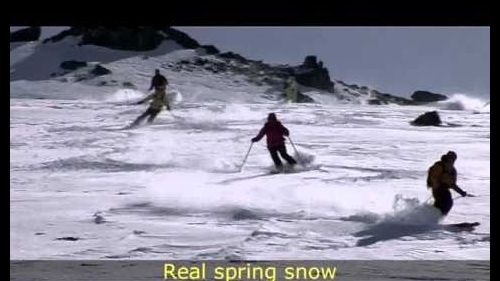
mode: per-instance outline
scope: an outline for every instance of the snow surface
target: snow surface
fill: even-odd
[[[52,73],[56,73],[60,72],[59,66],[62,62],[70,60],[83,61],[89,62],[98,61],[104,64],[125,58],[135,56],[154,56],[171,52],[171,51],[183,48],[175,42],[169,40],[162,43],[157,49],[146,52],[122,51],[108,49],[103,47],[91,45],[85,45],[79,46],[80,37],[69,37],[55,43],[43,44],[39,41],[26,44],[14,49],[14,51],[18,51],[20,54],[11,54],[11,71],[11,81],[20,79],[31,80],[45,80],[50,78]]]
[[[51,79],[47,75],[65,54],[55,59],[65,48],[60,45],[58,50],[49,46],[39,47],[29,56],[26,51],[11,54],[11,67],[16,69],[10,83],[11,147],[10,243],[11,259],[363,259],[490,259],[490,121],[489,106],[449,110],[438,107],[443,121],[461,126],[415,127],[408,124],[419,115],[437,107],[385,105],[342,104],[335,98],[317,93],[310,94],[322,102],[314,104],[287,104],[276,99],[266,86],[255,86],[244,77],[210,73],[203,70],[175,71],[167,67],[169,63],[198,55],[195,51],[170,48],[167,53],[147,57],[117,54],[112,59],[103,55],[105,65],[113,74],[77,82],[73,80],[79,71]],[[272,163],[263,141],[255,144],[241,172],[240,165],[253,137],[257,134],[269,112],[275,112],[291,132],[291,137],[300,154],[308,163],[297,173],[271,175]],[[459,186],[478,197],[456,199],[453,209],[443,221],[439,221],[436,211],[425,203],[430,195],[425,185],[426,169],[448,150],[456,150]],[[168,77],[171,91],[177,93],[177,101],[172,112],[162,112],[152,125],[130,130],[122,129],[145,110],[146,106],[128,105],[145,96],[153,70],[158,67]],[[464,222],[481,222],[475,230],[459,231],[442,224]],[[125,89],[120,86],[98,86],[102,79],[133,82],[137,89]],[[29,68],[46,63],[38,78]],[[110,52],[92,46],[92,52]],[[288,152],[295,152],[287,140]],[[59,239],[72,236],[76,241]]]

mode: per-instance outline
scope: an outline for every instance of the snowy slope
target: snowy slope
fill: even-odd
[[[213,56],[204,56],[204,51],[181,48],[176,42],[167,40],[156,50],[147,52],[118,51],[91,45],[78,46],[79,37],[69,37],[59,42],[42,44],[35,42],[27,44],[11,51],[11,97],[36,98],[111,100],[116,99],[116,93],[123,92],[125,82],[133,84],[140,94],[148,89],[153,70],[158,68],[168,77],[171,88],[185,94],[185,101],[201,101],[206,100],[232,102],[256,101],[270,98],[277,99],[266,94],[269,87],[264,86],[258,87],[244,75],[229,72],[216,75],[201,67],[196,68],[192,71],[173,69],[177,62],[203,56],[213,61],[221,61]],[[59,67],[60,63],[69,60],[93,62],[95,64],[67,73]],[[97,63],[112,71],[112,74],[99,77],[88,75],[89,70]],[[80,85],[90,86],[85,91]],[[129,94],[122,99],[130,99]],[[132,95],[137,98],[137,93]]]
[[[10,64],[11,70],[11,97],[17,97],[15,93],[21,93],[22,97],[26,97],[22,87],[17,91],[18,84],[27,84],[23,81],[48,81],[54,85],[53,81],[66,82],[81,82],[76,84],[90,84],[96,86],[120,86],[115,88],[105,87],[101,90],[93,89],[92,99],[100,92],[107,95],[115,93],[123,88],[123,82],[132,83],[140,90],[147,90],[151,74],[155,68],[159,68],[166,74],[174,88],[183,93],[187,93],[187,99],[191,101],[198,101],[211,99],[229,102],[263,101],[283,99],[282,94],[282,79],[259,69],[260,63],[251,61],[243,62],[233,59],[223,59],[215,55],[207,55],[204,49],[185,49],[174,40],[166,40],[156,49],[152,51],[140,52],[115,50],[92,45],[79,45],[82,36],[67,36],[62,41],[41,43],[43,41],[11,44]],[[315,95],[322,102],[367,104],[367,99],[373,97],[352,89],[341,89],[335,94],[312,88],[301,87],[301,91],[308,95]],[[88,62],[89,66],[70,72],[61,68],[61,63],[69,60]],[[87,74],[97,63],[113,71],[112,75],[106,75],[102,77],[93,77]],[[61,95],[44,90],[30,95],[37,98],[52,98],[65,99]],[[68,95],[67,99],[89,98],[88,94],[78,91]],[[213,69],[222,65],[223,71]],[[200,59],[208,64],[199,65]],[[279,70],[281,66],[274,66]],[[232,95],[226,95],[230,91]],[[67,88],[76,87],[72,85]]]
[[[138,55],[151,56],[167,53],[182,48],[174,42],[170,41],[165,42],[155,50],[138,54],[137,52],[112,50],[107,48],[91,45],[87,45],[79,46],[80,37],[72,37],[53,43],[45,43],[37,42],[28,44],[30,49],[19,54],[14,54],[11,58],[11,80],[45,80],[50,78],[52,73],[58,73],[62,70],[58,67],[62,62],[71,60],[106,63],[129,57]]]
[[[367,105],[373,89],[358,89],[337,83],[335,95],[312,89],[307,92],[316,102],[311,104],[288,104],[282,101],[277,88],[260,81],[258,76],[236,70],[247,66],[241,65],[217,73],[193,62],[199,58],[218,64],[237,64],[196,50],[184,49],[171,42],[164,42],[161,49],[148,53],[123,52],[92,46],[75,46],[75,40],[65,40],[51,44],[29,43],[11,49],[10,113],[11,117],[11,211],[11,259],[18,259],[219,259],[490,259],[490,119],[489,108],[465,96],[456,96],[451,102],[466,105],[460,111],[446,103],[430,106]],[[474,230],[459,231],[439,225],[434,209],[422,204],[430,197],[424,183],[427,168],[449,149],[458,152],[459,185],[478,197],[457,199],[451,213],[442,223],[477,221],[482,224]],[[238,170],[253,137],[262,126],[268,112],[275,112],[291,132],[291,136],[301,153],[311,160],[300,173],[269,175],[272,164],[263,141],[255,145],[242,172]],[[160,68],[170,82],[169,91],[179,93],[183,101],[174,105],[172,112],[162,112],[153,125],[130,130],[122,129],[147,108],[129,104],[145,96],[154,68]],[[50,77],[62,61],[70,59],[96,62],[113,72],[108,75],[94,77],[88,73],[92,66]],[[461,125],[457,127],[412,127],[409,122],[422,113],[439,108],[443,121]],[[287,149],[293,153],[293,148],[287,140]]]
[[[456,128],[413,128],[407,123],[422,110],[416,107],[317,105],[190,103],[178,106],[172,114],[162,113],[154,125],[129,131],[120,129],[143,111],[143,107],[79,101],[11,99],[11,257],[16,259],[171,258],[320,259],[489,259],[490,220],[489,114],[473,114],[463,111],[448,111],[443,114],[445,121],[461,120],[464,126]],[[457,199],[454,208],[444,222],[480,221],[481,225],[476,230],[459,232],[436,226],[435,213],[430,207],[415,207],[430,196],[425,186],[425,170],[443,153],[453,148],[458,154],[459,183],[464,189],[479,197]],[[257,133],[268,111],[275,111],[290,130],[292,138],[301,152],[316,157],[307,170],[298,174],[269,175],[272,163],[262,142],[254,147],[242,172],[237,171],[251,139]],[[72,236],[79,241],[56,240]]]

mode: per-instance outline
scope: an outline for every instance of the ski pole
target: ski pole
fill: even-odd
[[[453,198],[451,199],[456,200],[457,200],[464,197],[476,197],[476,195],[470,194],[466,194],[466,196],[460,196],[462,195],[456,196]],[[424,202],[424,203],[428,203],[433,197],[432,195],[425,201]]]
[[[308,161],[303,158],[303,157],[299,152],[296,147],[294,143],[290,137],[289,135],[288,138],[296,154],[297,160],[299,164],[304,166],[305,164],[306,166],[306,161]]]
[[[299,153],[294,143],[290,137],[289,135],[288,138],[290,142],[291,143],[294,150],[297,155],[299,155]]]
[[[243,167],[244,166],[246,162],[248,157],[253,145],[253,142],[251,142],[251,144],[246,154],[240,167],[240,171],[242,171]]]
[[[477,197],[475,195],[471,194],[467,194],[464,196],[459,195],[461,196],[455,196],[457,197],[453,198],[453,200],[457,200],[464,197]]]

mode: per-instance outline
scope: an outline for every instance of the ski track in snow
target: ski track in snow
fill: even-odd
[[[489,114],[472,114],[466,111],[447,111],[442,115],[465,125],[457,128],[426,128],[409,126],[408,122],[423,111],[421,107],[324,105],[303,105],[260,103],[225,104],[213,103],[188,103],[176,105],[172,113],[162,112],[153,125],[127,130],[121,129],[143,111],[146,107],[118,105],[108,102],[57,100],[11,99],[11,259],[92,259],[96,258],[173,259],[454,259],[489,259],[489,187]],[[433,216],[431,208],[420,205],[430,196],[425,186],[426,169],[444,153],[452,149],[458,153],[457,165],[460,186],[479,197],[459,199],[444,223],[478,221],[482,224],[474,230],[454,231],[425,221]],[[270,175],[272,164],[263,140],[255,145],[242,172],[237,171],[252,139],[272,110],[291,131],[291,136],[301,153],[315,157],[310,167],[298,173]],[[75,237],[76,241],[56,240],[62,237]],[[287,142],[288,151],[293,153],[293,147]]]

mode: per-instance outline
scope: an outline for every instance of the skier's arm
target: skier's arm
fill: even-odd
[[[150,92],[154,87],[155,77],[153,77],[151,81],[151,84],[149,90]]]
[[[459,187],[455,184],[452,186],[452,190],[453,189],[462,196],[465,197],[467,194],[467,192],[466,192]]]
[[[289,131],[285,126],[281,125],[282,129],[282,131],[283,135],[288,136],[289,136]]]
[[[149,100],[153,98],[154,94],[151,94],[149,95],[145,98],[138,102],[136,103],[139,104],[140,104],[144,103]]]
[[[467,193],[459,187],[457,186],[456,182],[457,180],[456,171],[453,167],[452,172],[450,177],[446,177],[447,183],[449,186],[463,197],[467,195]]]
[[[266,130],[266,125],[264,125],[264,126],[260,131],[258,135],[252,139],[252,142],[256,142],[260,141],[265,134]]]

